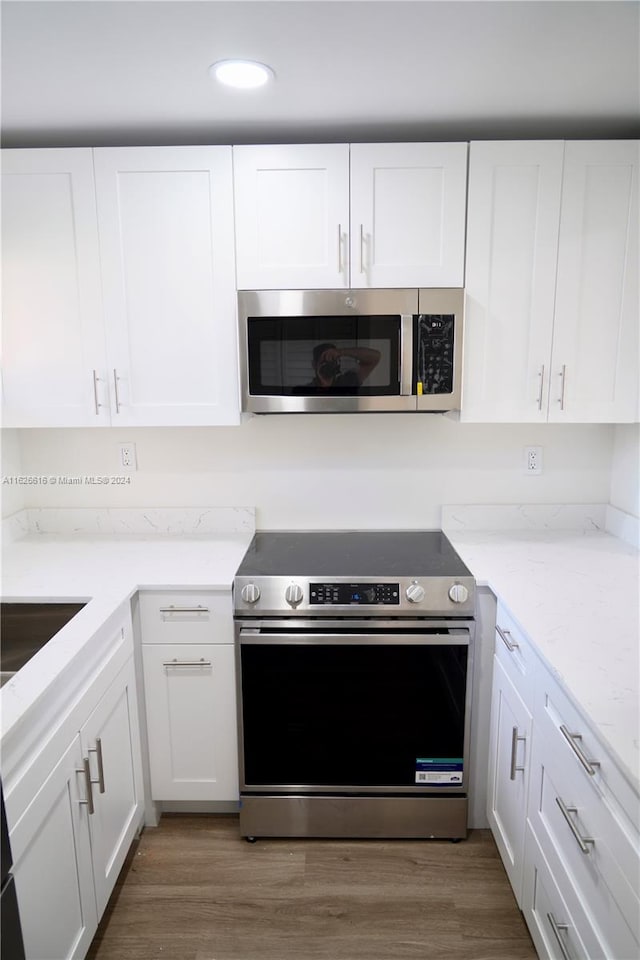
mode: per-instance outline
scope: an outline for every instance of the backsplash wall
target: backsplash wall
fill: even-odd
[[[25,486],[24,507],[256,506],[256,524],[260,529],[403,528],[439,526],[442,503],[608,503],[615,428],[608,425],[466,425],[439,416],[375,415],[253,417],[239,427],[217,428],[72,429],[26,430],[18,432],[22,474],[56,478],[56,484]],[[135,442],[139,471],[130,475],[131,482],[104,485],[86,482],[86,477],[118,477],[117,444]],[[524,473],[524,445],[543,446],[543,475],[535,478]],[[80,479],[78,483],[61,483],[61,478]]]

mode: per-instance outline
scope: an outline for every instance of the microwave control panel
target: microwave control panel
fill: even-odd
[[[400,605],[400,583],[357,583],[313,582],[309,585],[311,605],[356,605],[360,604],[373,605]]]
[[[443,394],[454,393],[454,338],[455,318],[454,314],[420,314],[414,317],[414,341],[415,345],[414,394]]]

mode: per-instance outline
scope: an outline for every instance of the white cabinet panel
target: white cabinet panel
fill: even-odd
[[[235,689],[234,646],[230,644],[143,644],[144,678],[150,761],[152,800],[231,801],[238,799],[237,747]]]
[[[108,405],[104,391],[106,374],[92,154],[91,149],[43,149],[39,150],[7,150],[2,153],[2,352],[3,422],[5,426],[81,426],[109,423]]]
[[[239,422],[236,335],[236,312],[233,261],[233,216],[231,148],[227,147],[104,148],[94,151],[112,413],[113,424],[144,425],[220,424]]]
[[[351,144],[351,286],[357,287],[462,287],[464,280],[464,241],[466,200],[467,143],[444,144],[396,143],[392,144]]]
[[[237,285],[239,289],[295,289],[340,288],[348,286],[349,174],[349,148],[347,144],[313,145],[274,145],[233,147],[237,258]]]
[[[71,960],[84,957],[97,927],[98,920],[94,891],[88,821],[89,815],[86,803],[86,784],[84,780],[80,739],[77,735],[53,770],[48,775],[23,815],[10,833],[14,864],[14,873],[26,953],[29,960]]]
[[[472,421],[546,421],[554,307],[563,153],[563,142],[472,143],[470,148],[465,317],[465,357],[461,419]]]
[[[637,419],[639,327],[638,297],[638,141],[567,142],[565,149],[553,353],[552,384],[548,419],[556,421],[623,422]]]

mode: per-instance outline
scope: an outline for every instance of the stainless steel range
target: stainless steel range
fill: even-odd
[[[257,532],[234,580],[240,758],[240,829],[245,837],[466,837],[467,827],[470,723],[475,594],[475,580],[442,532]]]

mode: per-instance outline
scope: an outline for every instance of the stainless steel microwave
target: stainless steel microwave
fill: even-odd
[[[440,412],[460,410],[463,319],[463,289],[390,290],[240,291],[239,298],[242,410],[257,413]]]

